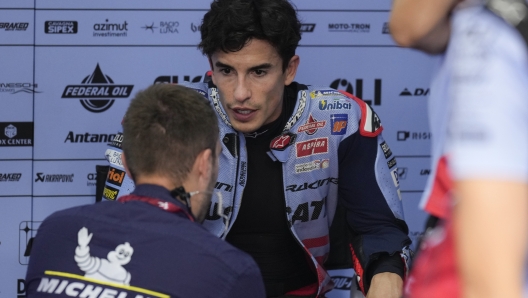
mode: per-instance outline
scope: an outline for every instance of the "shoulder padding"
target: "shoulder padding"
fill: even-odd
[[[353,100],[360,106],[361,112],[361,119],[359,127],[360,134],[367,137],[376,137],[382,132],[383,128],[380,120],[378,116],[371,107],[362,100],[347,92],[342,90],[337,90],[347,97]]]

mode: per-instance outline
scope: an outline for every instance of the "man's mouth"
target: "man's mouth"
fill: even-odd
[[[235,112],[240,114],[247,115],[251,113],[252,111],[253,113],[253,110],[243,109],[234,109]]]
[[[231,119],[237,121],[244,122],[248,122],[253,120],[256,114],[257,110],[253,109],[233,108],[232,109],[233,112],[232,117],[235,119]]]

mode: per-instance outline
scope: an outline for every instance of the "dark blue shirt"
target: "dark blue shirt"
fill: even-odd
[[[251,257],[218,238],[203,228],[200,224],[190,221],[185,212],[171,213],[144,202],[131,201],[126,203],[101,202],[94,205],[81,206],[57,212],[48,217],[41,225],[34,241],[26,278],[28,297],[66,297],[73,296],[131,298],[163,297],[266,297],[261,275],[257,266]],[[153,185],[138,185],[132,195],[154,198],[172,203],[185,210],[186,206],[171,197],[168,189]]]

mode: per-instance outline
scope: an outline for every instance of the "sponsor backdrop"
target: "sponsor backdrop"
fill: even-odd
[[[106,164],[104,157],[107,142],[113,138],[120,128],[120,121],[133,94],[153,83],[175,83],[183,81],[200,81],[208,68],[207,61],[196,48],[199,38],[199,25],[211,0],[163,0],[152,2],[133,0],[102,1],[32,0],[0,0],[0,136],[0,297],[25,297],[23,281],[28,262],[27,247],[43,219],[56,210],[95,202],[96,164]],[[314,0],[294,0],[301,17],[303,34],[298,53],[302,60],[296,81],[303,83],[342,89],[366,100],[379,115],[385,128],[384,137],[396,157],[403,204],[413,240],[420,236],[425,215],[417,206],[430,170],[429,150],[431,134],[428,129],[426,101],[429,94],[430,71],[435,59],[418,52],[397,47],[390,37],[387,23],[390,11],[390,0],[329,0],[322,2]],[[355,287],[352,270],[336,270],[332,273],[337,287],[327,297],[348,297],[347,289]]]

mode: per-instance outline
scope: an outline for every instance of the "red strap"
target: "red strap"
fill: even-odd
[[[126,195],[126,196],[119,197],[117,201],[124,203],[132,201],[139,201],[144,202],[157,207],[165,211],[172,213],[178,213],[183,212],[193,223],[195,218],[185,210],[174,204],[170,202],[165,201],[153,198],[133,195]]]

